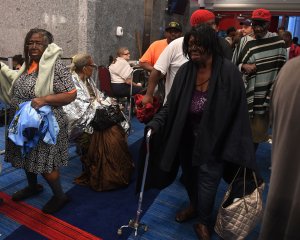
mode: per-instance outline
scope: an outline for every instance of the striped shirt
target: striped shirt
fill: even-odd
[[[238,63],[239,56],[245,46],[247,42],[256,39],[253,36],[253,34],[249,35],[247,35],[241,38],[240,41],[235,49],[233,54],[232,61],[236,66]]]
[[[270,93],[272,89],[273,84],[278,73],[281,68],[284,64],[286,60],[286,50],[284,41],[277,36],[270,37],[247,42],[242,51],[237,62],[239,64],[249,64],[256,63],[256,73],[247,75],[245,79],[247,83],[246,90],[248,106],[248,110],[251,117],[254,114],[263,114],[268,110],[270,99]]]

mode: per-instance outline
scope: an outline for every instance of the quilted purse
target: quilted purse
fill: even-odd
[[[259,187],[258,185],[256,176],[254,172],[252,172],[254,180],[256,187],[254,191],[246,196],[246,167],[244,173],[243,195],[241,198],[235,199],[229,205],[224,203],[228,200],[232,190],[232,185],[238,174],[240,169],[238,171],[225,194],[224,198],[218,212],[216,223],[214,229],[217,234],[221,237],[226,240],[237,240],[244,239],[252,230],[255,227],[262,216],[263,210],[262,198],[262,194],[264,187],[264,182]]]

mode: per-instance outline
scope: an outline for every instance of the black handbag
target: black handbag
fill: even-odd
[[[91,126],[97,131],[102,131],[113,126],[114,125],[119,123],[125,120],[124,116],[121,110],[120,109],[119,105],[108,105],[110,106],[106,106],[103,108],[96,109],[95,115],[92,121],[91,122]]]

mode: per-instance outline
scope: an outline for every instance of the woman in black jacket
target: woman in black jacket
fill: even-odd
[[[166,104],[147,126],[153,130],[151,161],[150,168],[156,167],[159,171],[150,169],[147,184],[158,187],[164,187],[172,181],[176,175],[179,165],[181,165],[183,174],[183,181],[190,199],[190,206],[177,214],[175,219],[179,222],[183,222],[197,216],[199,217],[199,223],[194,226],[197,236],[201,239],[210,239],[208,228],[209,218],[213,208],[216,192],[226,163],[247,167],[252,169],[256,168],[244,87],[240,72],[230,61],[223,58],[220,50],[220,46],[214,30],[207,23],[193,29],[185,35],[183,46],[184,54],[190,59],[178,70]],[[160,178],[160,173],[168,173],[172,178]]]

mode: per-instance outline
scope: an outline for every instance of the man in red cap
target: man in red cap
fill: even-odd
[[[159,81],[164,75],[166,76],[165,89],[165,97],[164,104],[170,90],[175,76],[180,66],[188,60],[184,55],[182,47],[183,43],[183,36],[171,42],[164,50],[159,57],[152,71],[148,80],[148,85],[146,94],[142,101],[144,105],[148,103],[152,103],[153,99],[154,91]],[[208,23],[212,28],[216,29],[215,16],[212,12],[204,9],[198,9],[191,15],[190,20],[190,26],[194,27],[202,23]],[[232,56],[232,50],[229,44],[222,38],[220,38],[220,43],[225,57],[231,60]]]
[[[244,75],[248,106],[248,111],[250,116],[253,141],[256,150],[259,144],[260,143],[268,140],[269,116],[269,103],[271,90],[275,79],[279,71],[285,62],[286,60],[286,51],[284,41],[278,37],[276,33],[272,33],[268,31],[271,19],[271,12],[265,9],[257,9],[252,12],[252,24],[255,40],[248,41],[239,55],[236,63]]]

